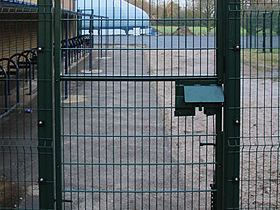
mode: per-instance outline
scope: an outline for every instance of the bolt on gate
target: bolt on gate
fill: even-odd
[[[62,0],[39,0],[30,2],[1,1],[1,58],[0,62],[1,78],[1,148],[0,209],[16,208],[21,209],[257,209],[278,209],[279,202],[279,75],[279,1],[275,1],[199,0]]]

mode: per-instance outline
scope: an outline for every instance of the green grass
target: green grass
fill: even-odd
[[[270,29],[266,29],[265,32],[267,37],[268,36],[270,35]],[[259,30],[257,34],[259,36],[263,36],[263,31],[261,30]],[[277,33],[273,31],[272,30],[272,34],[273,36],[277,35]]]
[[[245,28],[241,27],[241,36],[246,36],[247,34],[247,30]]]
[[[166,35],[172,35],[178,28],[178,26],[154,26],[153,28],[157,30],[163,34]]]
[[[165,35],[172,35],[178,28],[178,26],[153,26],[154,29],[159,31],[160,32]],[[195,36],[207,36],[207,27],[191,26],[187,27],[190,29]],[[245,28],[241,27],[241,36],[245,36],[247,35],[247,31]],[[214,36],[215,34],[216,29],[214,28],[213,28],[208,35]],[[256,34],[259,36],[262,36],[264,32],[260,31]],[[270,34],[270,30],[268,29],[266,29],[266,35],[269,36]],[[272,34],[273,36],[277,35],[277,33],[273,31]]]
[[[160,32],[165,35],[172,35],[178,28],[178,26],[153,26],[154,29],[159,31]],[[207,28],[205,27],[194,26],[194,27],[191,26],[187,28],[192,31],[192,33],[196,36],[200,36],[198,35],[207,36]],[[215,35],[215,29],[213,29],[210,31],[210,35]]]
[[[242,50],[241,57],[242,63],[244,63],[251,66],[256,69],[261,70],[270,69],[274,67],[279,67],[279,53],[280,53],[279,49],[273,49],[272,53],[271,54],[270,50],[266,50],[266,54],[265,52],[264,54],[262,50],[248,49],[244,49],[246,50]]]
[[[208,34],[209,32],[207,29],[207,27],[202,27],[196,26],[192,27],[193,26],[189,27],[189,28],[195,36],[201,36],[199,35],[206,36],[207,36],[207,34],[208,31]],[[209,35],[215,35],[215,28],[214,28],[211,30]]]
[[[245,36],[248,35],[249,36],[250,35],[245,28],[241,27],[241,36]],[[258,33],[257,31],[257,36],[263,36],[263,31],[261,29],[257,29]],[[271,35],[270,34],[270,29],[266,29],[265,31],[267,36]],[[272,31],[272,35],[275,36],[278,34],[274,31]],[[254,36],[253,33],[252,35]]]

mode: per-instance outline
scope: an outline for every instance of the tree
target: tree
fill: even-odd
[[[166,14],[166,18],[179,18],[180,14],[180,9],[181,11],[179,4],[175,2],[171,1],[167,4],[166,4],[165,8]]]
[[[201,25],[207,27],[207,31],[208,33],[212,30],[215,25],[215,21],[213,19],[215,18],[216,14],[217,7],[216,6],[216,1],[214,0],[196,0],[195,3],[194,8],[195,6],[195,17],[197,18],[201,18]]]

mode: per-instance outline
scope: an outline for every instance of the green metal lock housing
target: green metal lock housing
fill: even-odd
[[[223,105],[224,101],[224,95],[222,86],[217,84],[216,80],[207,80],[205,81],[199,81],[199,83],[195,81],[176,81],[176,89],[175,112],[175,116],[195,116],[195,108],[198,107],[201,112],[203,106],[204,110],[205,115],[214,115],[218,113]]]

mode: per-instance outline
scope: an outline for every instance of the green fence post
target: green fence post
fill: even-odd
[[[38,0],[38,18],[37,39],[38,49],[37,47],[38,55],[38,63],[37,67],[38,71],[38,138],[39,182],[39,209],[54,209],[54,169],[53,161],[54,163],[53,154],[53,115],[52,78],[52,49],[53,43],[52,38],[53,34],[52,27],[52,0]]]
[[[224,163],[223,167],[224,171],[224,176],[223,180],[224,184],[223,189],[223,205],[222,209],[239,209],[239,181],[240,159],[240,83],[240,52],[241,48],[240,41],[240,0],[229,0],[225,2],[225,18],[226,22],[225,27],[225,59],[225,79],[224,90],[225,94],[224,115]]]
[[[54,86],[55,90],[54,94],[55,104],[55,161],[56,187],[56,209],[58,210],[62,209],[62,183],[61,150],[61,122],[60,105],[61,101],[60,84],[61,62],[61,6],[61,1],[59,0],[55,0],[55,5],[54,28],[54,42],[55,40],[54,47],[54,62],[55,80],[55,84]],[[67,14],[67,18],[69,17]]]
[[[224,78],[224,91],[225,95],[224,112],[224,126],[223,139],[218,134],[217,149],[217,209],[239,209],[239,171],[240,163],[239,158],[240,114],[240,47],[240,0],[230,0],[224,1],[220,0],[218,3],[218,13],[217,57],[217,65],[218,73],[224,76],[218,75],[219,78]]]

